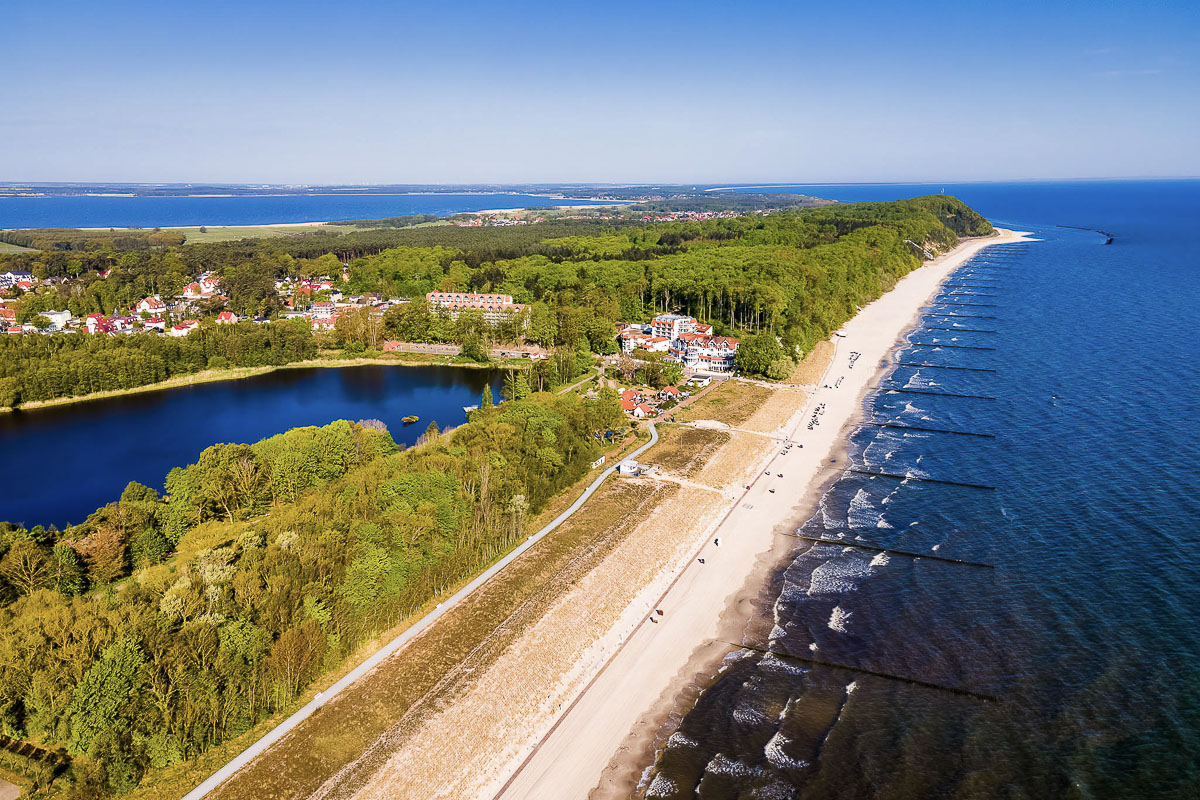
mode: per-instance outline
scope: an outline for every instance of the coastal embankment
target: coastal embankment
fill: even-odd
[[[744,490],[726,504],[719,522],[697,542],[697,550],[649,607],[657,615],[654,622],[647,614],[529,752],[521,755],[496,797],[517,800],[627,796],[631,771],[645,766],[646,748],[660,731],[676,696],[699,677],[717,671],[720,659],[735,645],[737,619],[745,619],[761,589],[763,570],[796,542],[788,535],[808,511],[820,485],[839,464],[836,455],[844,425],[856,415],[897,340],[951,272],[986,246],[1025,240],[1025,234],[999,230],[996,236],[969,241],[904,277],[890,292],[862,309],[835,337],[835,352],[824,378],[784,427],[787,440],[798,445],[789,451],[775,449]]]

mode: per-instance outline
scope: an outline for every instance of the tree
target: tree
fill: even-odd
[[[663,361],[663,368],[664,377],[668,385],[679,385],[683,380],[683,370],[682,365],[675,361]]]
[[[784,354],[776,339],[772,334],[766,332],[751,335],[742,339],[739,344],[735,357],[735,362],[738,368],[744,372],[762,375],[766,375],[772,363],[781,358]]]
[[[111,525],[105,524],[98,527],[74,547],[81,554],[87,566],[88,579],[94,584],[104,585],[127,573],[126,543],[116,528]]]
[[[494,407],[493,397],[491,385],[487,384],[484,388],[482,397],[481,408],[485,410],[490,409]]]
[[[68,544],[64,542],[55,544],[52,552],[54,561],[52,579],[54,588],[62,594],[69,597],[80,594],[86,586],[85,568],[77,552]]]
[[[17,539],[0,561],[0,572],[21,594],[26,595],[49,584],[52,574],[52,564],[39,546],[27,539]]]
[[[528,383],[528,379],[523,370],[509,370],[505,376],[502,389],[502,393],[506,400],[521,400],[528,396],[530,392],[530,388]]]
[[[90,754],[102,738],[128,729],[127,720],[136,713],[136,693],[145,677],[140,673],[146,661],[142,650],[131,636],[123,636],[106,648],[100,659],[91,665],[75,689],[67,712],[70,720],[71,730],[67,745],[69,751],[77,755]]]

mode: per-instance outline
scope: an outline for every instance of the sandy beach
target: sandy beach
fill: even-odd
[[[789,534],[810,506],[816,489],[828,479],[831,453],[837,452],[843,427],[858,411],[892,348],[948,274],[986,246],[1025,240],[1025,234],[1001,230],[996,236],[967,242],[906,276],[886,295],[862,309],[835,337],[836,350],[822,385],[842,379],[838,388],[817,388],[784,427],[790,440],[800,445],[784,457],[775,450],[749,486],[724,509],[719,523],[698,542],[698,549],[659,597],[642,611],[641,622],[622,641],[619,648],[558,717],[533,750],[515,765],[496,797],[508,800],[560,800],[628,793],[631,765],[643,758],[679,692],[716,668],[713,663],[737,644],[728,627],[737,610],[758,594],[762,568],[796,543]],[[807,431],[805,420],[821,407],[820,425]],[[647,612],[662,608],[662,622],[650,624]]]
[[[737,644],[774,567],[798,542],[788,534],[839,469],[828,460],[842,451],[845,424],[856,417],[890,351],[947,274],[984,246],[1020,240],[1009,232],[970,242],[905,276],[890,293],[866,307],[829,342],[821,343],[784,385],[735,379],[676,412],[677,425],[658,424],[659,443],[639,458],[652,469],[643,477],[614,479],[566,528],[579,527],[580,544],[571,549],[574,578],[560,571],[508,617],[469,631],[459,644],[471,652],[414,703],[387,700],[382,696],[410,682],[404,671],[446,647],[436,638],[454,626],[440,621],[310,718],[218,788],[214,795],[225,800],[280,796],[330,800],[542,798],[628,797],[653,755],[672,710],[683,709]],[[544,556],[533,554],[519,563],[533,570]],[[810,431],[806,422],[819,406],[821,424]],[[644,497],[635,510],[614,497]],[[360,734],[368,711],[380,718]],[[801,445],[780,456],[786,439]]]

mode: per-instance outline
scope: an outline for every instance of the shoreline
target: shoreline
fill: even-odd
[[[162,232],[175,231],[197,231],[201,228],[230,229],[322,227],[348,227],[345,223],[356,222],[361,218],[340,220],[316,220],[293,222],[265,222],[236,224],[204,223],[189,225],[132,226],[69,226],[58,228],[36,227],[4,228],[0,230],[6,231],[72,230],[87,231],[152,231],[157,226]],[[587,198],[549,198],[553,200],[564,200],[564,204],[553,203],[545,205],[463,211],[447,215],[441,219],[448,219],[454,216],[527,212],[533,210],[569,210],[609,208],[636,204],[644,201],[624,200],[601,201],[578,204]],[[177,197],[221,197],[236,198],[244,195],[189,195]],[[354,226],[361,230],[374,230],[375,228]],[[313,195],[277,195],[283,197]],[[377,196],[405,196],[401,195],[372,195]],[[419,215],[415,213],[400,216],[414,216]]]
[[[485,364],[475,362],[449,363],[434,361],[403,360],[398,358],[366,357],[353,359],[317,359],[257,367],[237,367],[221,370],[208,370],[169,378],[163,381],[125,389],[106,390],[85,395],[34,401],[16,407],[0,406],[0,414],[30,411],[159,391],[166,391],[210,383],[239,380],[266,375],[280,370],[310,368],[334,368],[364,366],[443,367],[458,367],[468,369],[515,369],[521,366],[501,361]]]
[[[768,474],[786,464],[788,477],[759,474],[734,502],[711,534],[727,541],[720,549],[707,539],[698,552],[708,562],[689,561],[654,607],[666,610],[662,625],[641,624],[624,638],[618,650],[559,717],[525,760],[510,766],[508,780],[495,798],[628,797],[650,760],[646,758],[684,691],[716,672],[724,656],[741,645],[732,643],[770,588],[764,576],[800,543],[789,534],[837,474],[828,470],[829,458],[844,459],[846,426],[861,416],[864,401],[880,370],[890,364],[890,355],[949,274],[987,246],[1029,240],[1028,235],[999,229],[994,236],[966,240],[946,254],[910,272],[888,292],[863,308],[842,327],[826,375],[841,375],[845,382],[840,391],[818,385],[782,428],[803,447],[787,458],[768,452]],[[823,424],[808,432],[801,427],[818,402],[825,406]],[[848,363],[850,351],[860,352],[863,361],[857,372]],[[623,697],[624,704],[611,703],[612,697]]]

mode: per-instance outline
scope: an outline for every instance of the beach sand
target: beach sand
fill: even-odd
[[[889,293],[865,307],[841,329],[830,366],[807,402],[798,407],[784,428],[793,441],[803,445],[784,457],[773,448],[770,459],[717,525],[652,607],[664,609],[661,623],[650,624],[646,618],[622,641],[619,649],[558,718],[533,751],[517,766],[497,796],[506,800],[569,800],[574,798],[627,796],[638,770],[648,765],[654,743],[680,693],[699,684],[717,670],[715,663],[741,641],[739,626],[750,617],[770,567],[798,544],[789,536],[831,477],[829,458],[839,451],[844,425],[855,417],[895,344],[948,274],[986,246],[1028,239],[1024,234],[1000,230],[996,236],[969,241],[904,277]],[[819,404],[825,405],[819,425],[808,431],[806,422]],[[840,388],[819,388],[842,377]],[[862,354],[850,368],[850,353]]]

